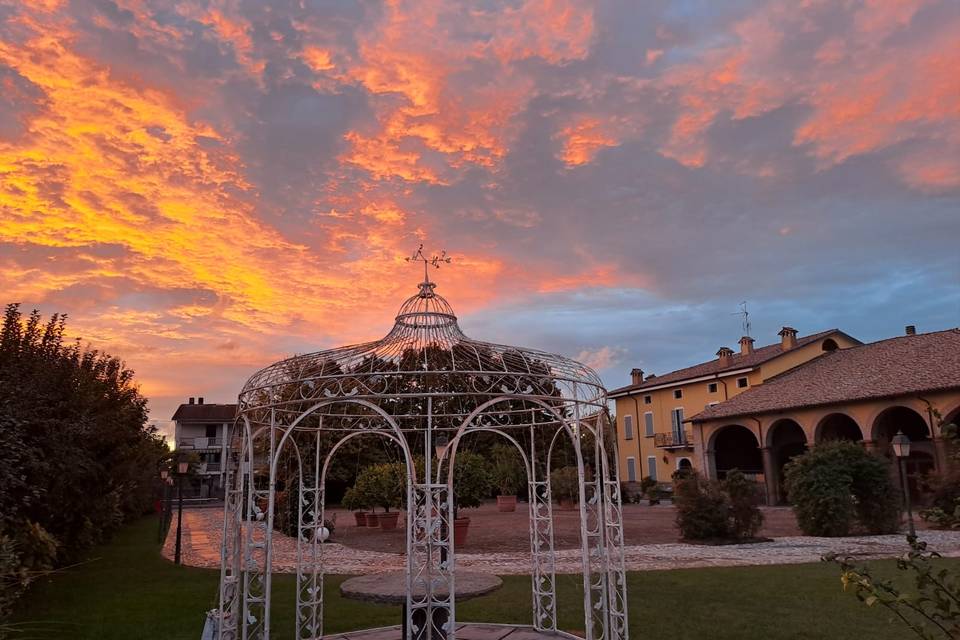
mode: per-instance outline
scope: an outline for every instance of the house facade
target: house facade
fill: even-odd
[[[767,380],[826,354],[862,344],[837,328],[802,337],[792,327],[784,327],[778,334],[779,342],[756,348],[753,339],[746,336],[740,339],[738,352],[723,346],[717,353],[715,359],[659,376],[644,376],[643,370],[633,369],[631,384],[611,391],[609,397],[615,402],[621,478],[629,484],[648,477],[668,484],[674,471],[687,467],[704,473],[710,469],[698,436],[689,419],[710,407],[721,404],[763,384]],[[737,467],[760,482],[763,472],[762,465],[756,464],[748,468]]]
[[[191,454],[195,457],[189,487],[184,487],[185,495],[202,498],[214,498],[223,496],[223,461],[227,459],[228,439],[229,429],[235,417],[237,404],[205,404],[203,397],[196,398],[190,397],[187,403],[180,405],[172,417],[175,424],[175,445],[178,452]]]

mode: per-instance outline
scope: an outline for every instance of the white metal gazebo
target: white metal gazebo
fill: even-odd
[[[324,546],[315,531],[324,520],[325,480],[335,451],[350,439],[372,433],[398,445],[406,465],[406,637],[415,640],[456,639],[455,606],[456,558],[452,532],[454,483],[453,464],[460,443],[478,430],[498,434],[517,447],[528,477],[533,628],[542,633],[557,633],[556,579],[550,475],[552,452],[564,438],[574,451],[579,481],[579,508],[585,640],[625,640],[628,636],[620,493],[615,438],[608,420],[606,392],[596,372],[576,361],[548,353],[472,340],[461,331],[452,308],[426,276],[417,293],[402,304],[392,330],[382,340],[298,356],[275,363],[252,376],[240,394],[227,479],[218,628],[220,640],[270,638],[272,543],[277,496],[277,472],[281,453],[293,451],[299,476],[296,612],[296,639],[323,639]],[[439,438],[449,443],[438,459],[432,456]]]

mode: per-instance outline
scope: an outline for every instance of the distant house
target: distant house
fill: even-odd
[[[223,497],[223,461],[227,459],[226,455],[228,446],[227,435],[236,415],[237,404],[205,404],[203,397],[196,398],[190,397],[186,404],[181,404],[171,418],[175,423],[175,441],[177,451],[192,453],[196,454],[198,463],[194,465],[190,488],[188,494],[197,497]]]
[[[662,375],[645,375],[641,369],[632,370],[632,384],[610,391],[609,396],[616,404],[618,447],[622,479],[628,483],[637,482],[644,476],[667,484],[677,469],[690,468],[702,471],[709,468],[695,434],[690,429],[689,418],[714,405],[718,405],[747,392],[779,374],[834,351],[860,345],[860,341],[835,328],[799,338],[794,328],[784,327],[779,333],[780,342],[754,348],[754,340],[747,336],[740,338],[739,353],[722,346],[714,359]],[[750,460],[738,467],[748,475],[763,476],[762,463]]]

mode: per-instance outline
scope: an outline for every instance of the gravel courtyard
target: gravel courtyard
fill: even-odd
[[[696,567],[802,563],[818,561],[829,550],[862,557],[886,557],[899,555],[907,549],[903,535],[822,538],[800,536],[789,508],[764,508],[765,522],[761,535],[774,541],[750,544],[717,546],[680,543],[674,522],[675,512],[671,506],[626,505],[624,509],[625,549],[627,570],[636,571]],[[493,504],[466,511],[472,520],[467,544],[457,550],[457,567],[506,575],[528,573],[530,568],[529,543],[525,504],[520,504],[516,513],[499,513]],[[331,541],[324,546],[326,572],[334,574],[352,574],[402,569],[404,565],[404,529],[389,531],[355,526],[352,513],[333,509],[329,515],[336,518],[336,529]],[[185,564],[210,568],[219,567],[222,530],[222,510],[206,508],[185,510],[183,518],[183,556]],[[577,512],[556,511],[557,573],[577,573],[579,568]],[[274,571],[293,572],[297,547],[294,539],[274,532]],[[960,531],[921,531],[921,537],[945,556],[960,556]],[[174,521],[164,547],[164,555],[172,559],[175,534]]]

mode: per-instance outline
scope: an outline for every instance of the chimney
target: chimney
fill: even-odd
[[[204,404],[204,398],[202,397],[198,397],[197,404],[202,405]]]
[[[740,346],[740,351],[741,355],[748,355],[754,353],[753,342],[754,344],[754,339],[748,336],[742,336],[739,342]]]
[[[189,397],[188,402],[188,404],[192,405],[195,404],[195,398],[193,397]]]
[[[733,352],[730,348],[726,347],[721,347],[716,354],[718,357],[720,364],[725,367],[731,365],[732,361]]]
[[[916,335],[916,329],[915,325],[906,325],[905,330],[905,335],[910,336]]]
[[[638,368],[631,369],[631,377],[633,385],[640,385],[643,381],[643,374],[644,374],[643,370]]]
[[[781,346],[783,351],[787,351],[796,347],[797,341],[796,342],[797,330],[791,327],[784,326],[778,334],[781,338]]]

